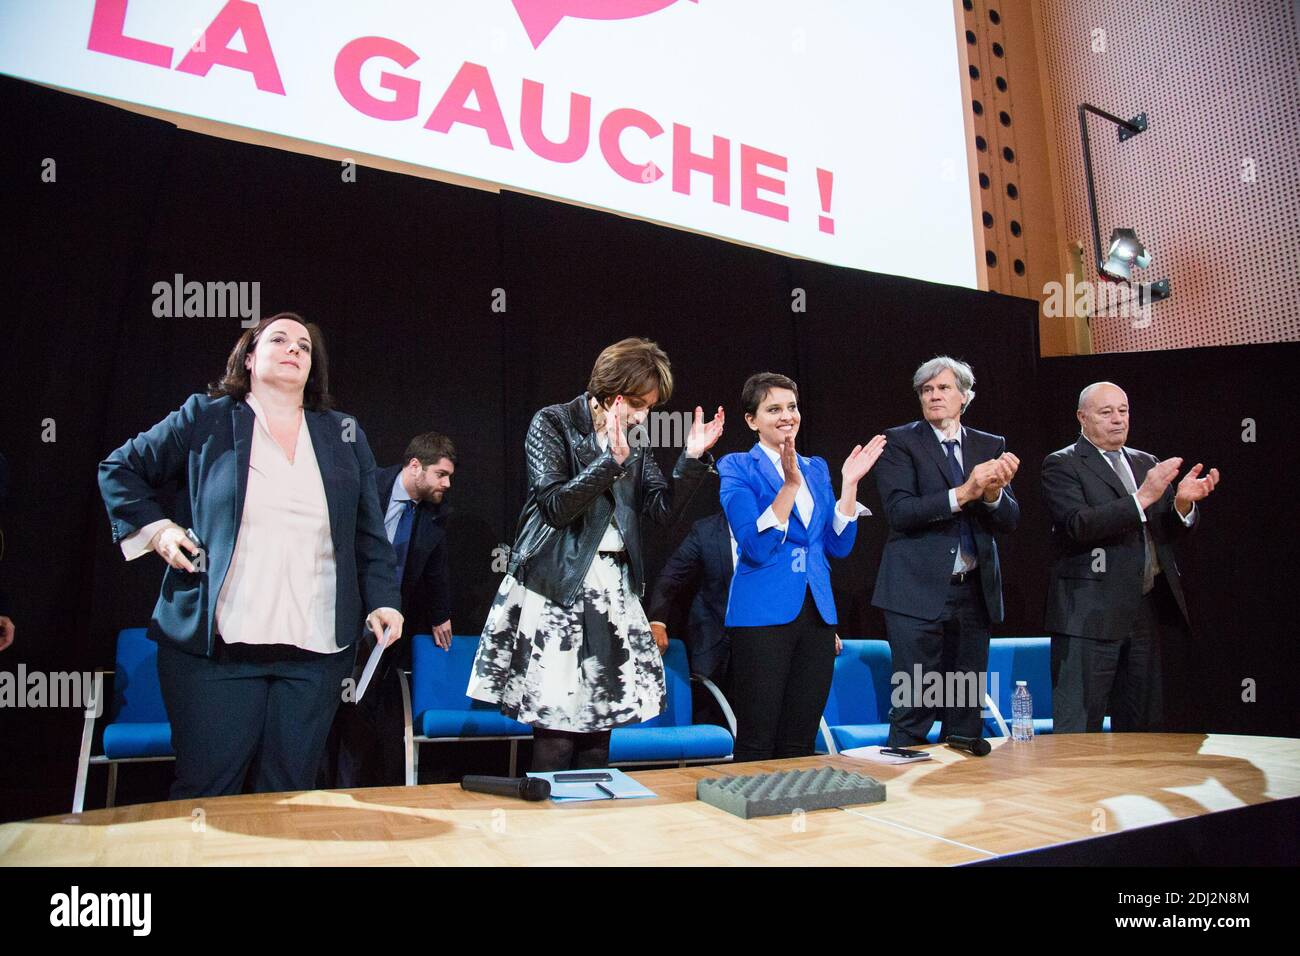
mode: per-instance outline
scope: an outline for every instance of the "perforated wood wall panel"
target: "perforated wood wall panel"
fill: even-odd
[[[1065,215],[1065,239],[1084,241],[1087,278],[1096,280],[1076,107],[1086,101],[1125,119],[1147,112],[1149,130],[1120,144],[1113,124],[1088,118],[1103,244],[1115,226],[1133,226],[1153,257],[1152,266],[1139,274],[1147,281],[1170,277],[1173,298],[1154,304],[1151,324],[1136,329],[1132,318],[1097,315],[1092,320],[1093,351],[1123,351],[1300,340],[1300,44],[1294,0],[1040,0],[1041,27]]]
[[[970,123],[970,149],[976,165],[976,232],[984,247],[979,254],[989,290],[1040,300],[1045,284],[1062,279],[1061,241],[1051,173],[1048,126],[1043,105],[1042,83],[1031,0],[959,0],[955,5],[963,64],[963,80]],[[1040,322],[1040,344],[1044,354],[1069,354],[1078,350],[1066,320],[1044,317]]]

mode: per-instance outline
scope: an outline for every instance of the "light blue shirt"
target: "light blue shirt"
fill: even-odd
[[[405,506],[405,502],[412,500],[401,478],[403,473],[399,472],[394,481],[387,508],[384,522],[386,534],[390,544],[394,541],[398,524]]]

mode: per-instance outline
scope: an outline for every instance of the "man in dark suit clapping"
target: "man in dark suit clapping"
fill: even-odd
[[[1043,497],[1052,519],[1053,560],[1046,606],[1046,627],[1052,636],[1053,721],[1055,733],[1098,732],[1108,712],[1115,732],[1165,730],[1169,703],[1162,689],[1165,636],[1186,642],[1189,619],[1172,543],[1193,530],[1199,518],[1197,504],[1212,491],[1220,478],[1217,468],[1202,477],[1199,462],[1174,486],[1182,458],[1159,460],[1149,453],[1126,447],[1130,411],[1124,390],[1106,381],[1082,389],[1076,414],[1082,430],[1077,442],[1048,455],[1042,466]]]
[[[912,379],[924,419],[888,430],[886,447],[874,471],[890,528],[872,601],[885,612],[887,637],[891,646],[895,701],[890,713],[889,746],[924,745],[936,717],[941,721],[940,740],[950,735],[981,737],[980,675],[986,670],[991,624],[1003,620],[1001,576],[995,533],[1011,533],[1018,524],[1019,506],[1009,486],[1020,461],[1006,449],[1005,438],[961,425],[961,418],[974,397],[974,374],[967,363],[942,355],[920,365]],[[940,707],[923,689],[937,679],[942,689]]]

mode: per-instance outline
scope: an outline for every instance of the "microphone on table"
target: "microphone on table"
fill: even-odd
[[[986,739],[949,735],[944,742],[950,747],[980,757],[988,755],[991,751],[991,746]]]
[[[540,801],[550,798],[551,786],[547,779],[531,777],[504,777],[480,775],[466,775],[461,782],[462,790],[517,798],[529,801]]]

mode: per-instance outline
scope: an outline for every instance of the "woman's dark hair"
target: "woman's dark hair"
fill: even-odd
[[[245,366],[245,360],[254,350],[264,330],[279,319],[291,319],[305,326],[311,341],[311,365],[304,389],[303,407],[313,411],[324,411],[332,407],[333,399],[329,392],[327,354],[322,332],[315,323],[308,322],[295,312],[281,312],[262,320],[255,326],[244,331],[229,354],[224,375],[219,381],[209,384],[208,397],[228,396],[242,401],[250,391],[250,372]]]
[[[602,404],[618,395],[634,396],[644,394],[653,388],[658,390],[658,404],[663,404],[672,396],[673,380],[668,357],[656,343],[648,339],[631,337],[620,341],[604,349],[596,361],[586,390]]]
[[[790,389],[798,402],[798,387],[794,380],[782,374],[770,372],[762,372],[749,376],[742,389],[741,404],[745,413],[751,416],[756,416],[759,406],[771,390],[777,388]]]

